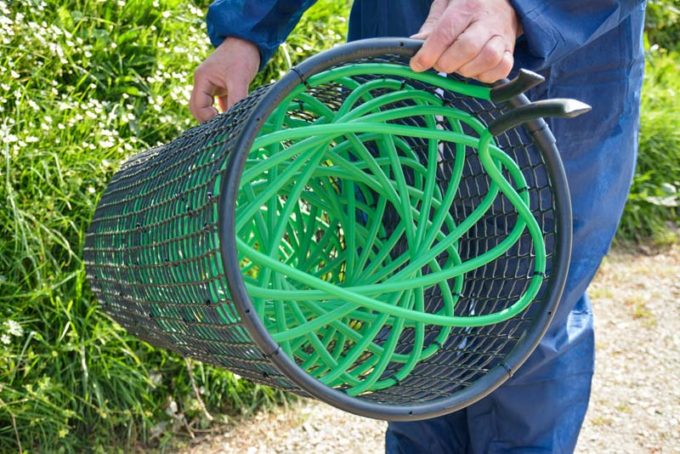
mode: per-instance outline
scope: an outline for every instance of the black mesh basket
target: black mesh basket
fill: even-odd
[[[485,396],[509,378],[534,349],[549,325],[564,287],[570,253],[571,227],[570,203],[564,173],[552,135],[540,116],[576,116],[588,107],[571,99],[531,102],[521,93],[543,80],[524,70],[516,79],[491,87],[453,76],[410,72],[407,62],[422,43],[404,39],[373,39],[346,44],[305,61],[276,83],[257,90],[227,112],[164,145],[134,156],[115,174],[100,201],[86,239],[85,258],[90,283],[104,310],[131,332],[150,343],[225,368],[254,381],[318,399],[359,415],[392,420],[424,419],[458,410]]]

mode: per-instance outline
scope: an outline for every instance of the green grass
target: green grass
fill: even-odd
[[[646,31],[649,41],[661,47],[671,50],[680,50],[680,4],[675,0],[649,0],[647,5],[646,16]]]
[[[195,396],[185,360],[136,340],[99,311],[86,283],[81,255],[84,235],[99,195],[123,158],[161,142],[167,142],[194,123],[186,107],[194,69],[210,51],[203,19],[208,2],[180,0],[80,1],[0,0],[0,199],[4,202],[0,207],[0,452],[29,451],[110,451],[112,446],[161,445],[174,433],[210,426]],[[622,238],[641,238],[657,234],[677,219],[677,195],[680,177],[677,95],[680,85],[678,54],[652,51],[644,92],[640,167],[622,225]],[[348,8],[347,1],[322,0],[308,14],[256,83],[277,80],[291,64],[344,38]],[[195,363],[189,368],[210,413],[228,416],[285,400],[282,393],[247,382],[226,371]],[[677,15],[667,13],[659,0],[653,33],[661,40],[677,43]]]
[[[653,45],[647,52],[646,72],[643,89],[639,155],[634,181],[618,234],[619,241],[634,240],[639,241],[650,239],[657,243],[666,243],[676,241],[680,217],[680,118],[677,100],[680,95],[680,51],[671,52]]]
[[[124,157],[173,138],[193,124],[187,105],[194,69],[210,51],[203,20],[208,2],[130,0],[126,2],[74,1],[25,1],[0,3],[0,150],[0,200],[6,201],[0,208],[0,452],[12,452],[20,445],[25,450],[80,450],[88,447],[127,446],[162,442],[175,431],[186,432],[188,428],[205,428],[208,423],[193,392],[184,359],[136,340],[99,311],[86,283],[81,256],[84,234],[104,186]],[[226,415],[245,412],[284,400],[283,393],[242,380],[226,371],[196,363],[192,367],[194,379],[210,412]],[[259,80],[277,79],[290,63],[344,38],[347,4],[325,0],[314,8]]]

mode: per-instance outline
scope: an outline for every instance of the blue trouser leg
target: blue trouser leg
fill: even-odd
[[[466,413],[462,411],[452,415],[414,423],[390,423],[386,435],[385,441],[386,453],[403,454],[423,452],[435,454],[453,452],[467,452],[470,443],[467,424]]]
[[[587,408],[590,393],[593,362],[594,344],[590,304],[586,296],[582,296],[570,312],[564,325],[555,325],[550,336],[544,341],[525,366],[510,380],[486,398],[467,408],[453,414],[418,422],[390,422],[386,436],[386,449],[388,453],[484,453],[572,452]],[[564,353],[555,356],[556,351],[567,348]]]

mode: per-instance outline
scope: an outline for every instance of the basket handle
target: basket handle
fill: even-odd
[[[490,97],[493,102],[498,103],[506,101],[516,96],[521,94],[545,81],[544,77],[532,71],[524,69],[520,69],[518,74],[513,80],[505,80],[491,89],[490,93]]]
[[[559,98],[542,100],[523,105],[511,110],[497,118],[488,125],[488,129],[491,134],[496,136],[523,123],[540,118],[545,117],[574,118],[591,110],[591,106],[575,99]]]

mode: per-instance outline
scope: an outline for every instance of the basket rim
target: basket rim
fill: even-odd
[[[555,257],[552,272],[552,286],[548,288],[543,310],[532,322],[525,337],[513,347],[504,360],[471,385],[447,397],[413,405],[382,404],[345,394],[322,383],[307,373],[285,354],[271,337],[256,313],[247,291],[241,274],[236,243],[235,212],[241,176],[253,143],[261,127],[270,114],[289,93],[311,76],[333,66],[358,59],[389,54],[410,57],[420,49],[423,41],[404,38],[371,38],[344,44],[311,57],[294,67],[283,77],[268,88],[244,121],[245,126],[236,141],[221,183],[218,217],[218,228],[220,235],[220,252],[230,292],[244,327],[265,356],[292,382],[314,397],[350,413],[371,418],[394,421],[411,421],[431,418],[454,412],[470,405],[485,397],[508,380],[533,352],[548,329],[555,313],[565,287],[571,252],[572,230],[571,204],[565,171],[551,131],[543,119],[533,120],[523,125],[545,160],[545,165],[554,187],[556,236]],[[514,107],[529,104],[529,100],[523,93],[506,101]]]

